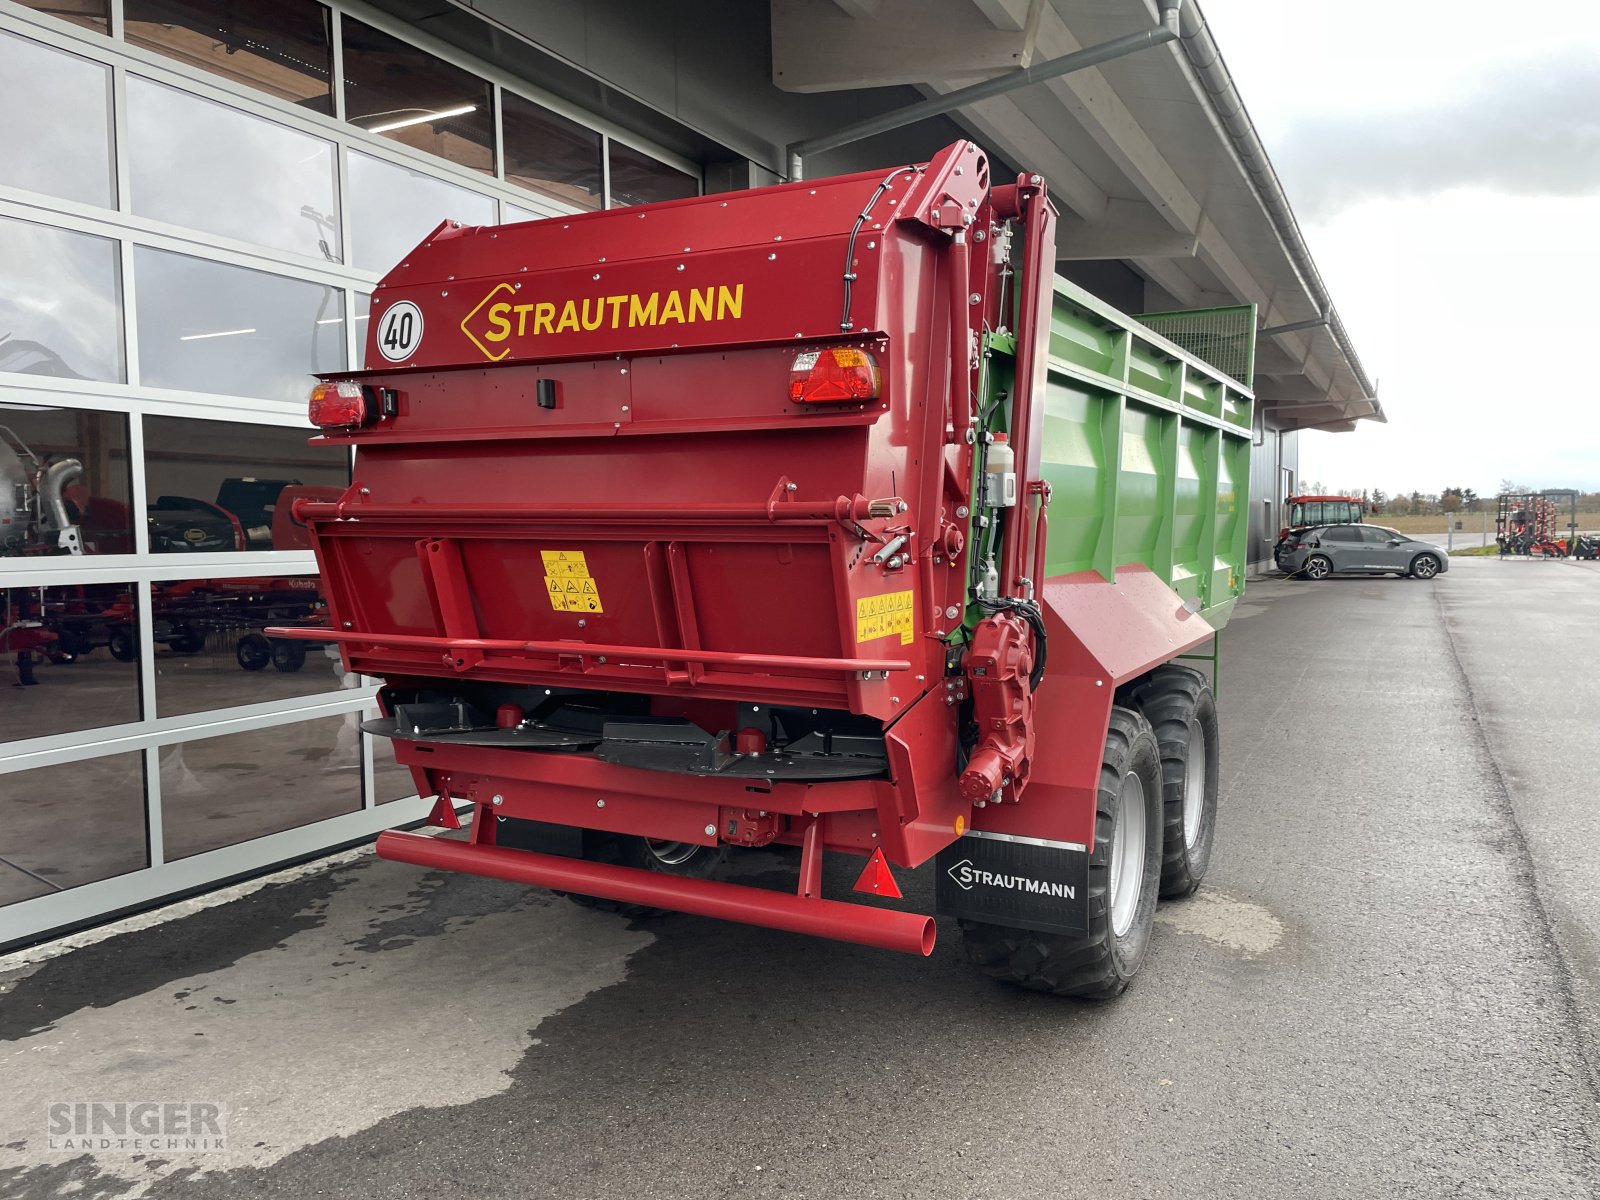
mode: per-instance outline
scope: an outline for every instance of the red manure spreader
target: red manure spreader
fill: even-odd
[[[1208,646],[1243,590],[1252,398],[1246,386],[1055,275],[1055,214],[1038,176],[991,180],[988,156],[965,141],[911,167],[492,228],[441,224],[375,290],[365,369],[321,378],[309,406],[323,442],[356,447],[353,483],[342,496],[294,502],[322,570],[328,626],[269,628],[269,637],[338,643],[350,669],[385,680],[372,732],[389,737],[443,826],[472,809],[465,837],[390,830],[376,844],[384,858],[537,885],[625,911],[663,908],[924,955],[934,949],[935,918],[894,905],[897,872],[932,869],[937,912],[957,919],[970,958],[996,977],[1061,995],[1114,996],[1141,965],[1157,900],[1198,887],[1211,851],[1218,775],[1217,713],[1206,675],[1176,660]],[[741,885],[717,877],[726,857],[771,844],[799,849],[792,891]],[[865,857],[856,898],[822,895],[825,855]]]

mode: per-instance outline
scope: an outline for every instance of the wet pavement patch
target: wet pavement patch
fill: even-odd
[[[182,918],[183,937],[176,937],[166,923],[129,931],[23,969],[11,987],[0,970],[0,1042],[13,1041],[49,1029],[58,1019],[86,1007],[106,1008],[179,979],[220,970],[243,957],[275,946],[294,934],[323,922],[326,901],[348,876],[342,870],[309,875],[261,888],[230,903],[202,909]]]

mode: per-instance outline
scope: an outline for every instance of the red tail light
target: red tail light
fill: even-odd
[[[791,368],[789,390],[790,401],[798,403],[849,403],[875,399],[879,396],[880,378],[876,362],[868,352],[853,348],[828,348],[804,352],[797,356]]]
[[[310,423],[324,429],[356,428],[364,424],[373,416],[361,385],[347,381],[318,383],[312,390],[308,406]]]

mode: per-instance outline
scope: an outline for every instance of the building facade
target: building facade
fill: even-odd
[[[316,621],[320,600],[314,561],[287,511],[292,498],[348,484],[346,453],[308,447],[305,402],[311,374],[357,363],[370,291],[378,278],[443,218],[486,224],[697,194],[701,165],[441,48],[378,11],[297,0],[259,5],[147,0],[0,5],[0,361],[0,944],[118,911],[362,838],[426,812],[384,741],[362,735],[359,722],[372,712],[372,682],[343,672],[334,648],[265,638],[267,625]]]

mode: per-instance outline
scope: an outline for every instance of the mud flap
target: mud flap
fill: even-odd
[[[1074,844],[981,833],[964,836],[941,851],[937,857],[936,906],[939,914],[1005,926],[1066,935],[1088,934],[1088,852]]]

